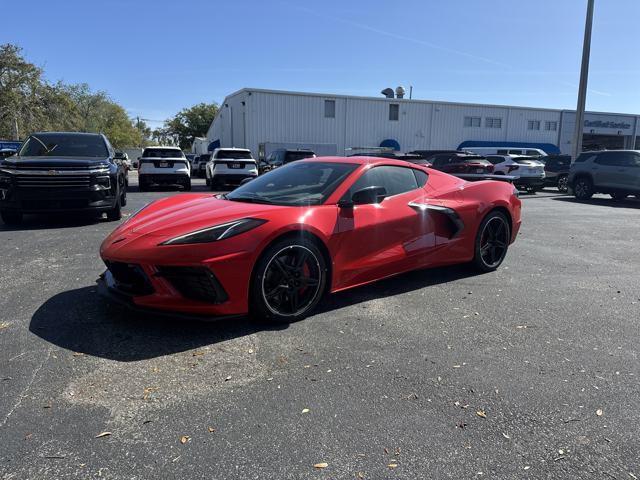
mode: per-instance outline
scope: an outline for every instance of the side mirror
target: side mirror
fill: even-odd
[[[114,156],[114,160],[125,160],[126,158],[124,153],[122,152],[115,152]]]
[[[133,168],[137,169],[139,165],[139,163],[137,160],[132,163]]]
[[[383,200],[387,194],[386,188],[379,186],[370,186],[357,191],[353,194],[350,202],[348,201],[340,202],[340,207],[347,207],[356,205],[377,204]]]

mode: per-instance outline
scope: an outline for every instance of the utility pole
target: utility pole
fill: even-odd
[[[582,147],[584,120],[588,79],[590,54],[592,28],[594,5],[594,0],[588,0],[584,38],[582,60],[578,98],[576,113],[576,118],[572,154],[572,161],[573,163],[582,151]]]

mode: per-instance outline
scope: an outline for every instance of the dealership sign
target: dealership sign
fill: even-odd
[[[597,128],[609,129],[620,130],[626,130],[631,128],[631,124],[624,122],[604,121],[598,120],[594,121],[590,120],[584,120],[584,127]]]

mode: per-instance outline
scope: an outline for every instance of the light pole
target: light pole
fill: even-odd
[[[582,151],[583,130],[588,78],[590,54],[592,28],[594,4],[594,0],[588,0],[586,20],[584,38],[581,69],[576,116],[572,155],[572,162],[575,162],[576,158]]]

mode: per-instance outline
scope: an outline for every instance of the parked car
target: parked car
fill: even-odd
[[[468,149],[476,154],[485,155],[507,155],[516,156],[514,155],[533,157],[544,157],[548,155],[544,150],[537,148],[503,147],[469,147]]]
[[[258,172],[257,163],[253,158],[250,150],[239,148],[218,148],[213,151],[211,158],[206,165],[206,184],[214,190],[225,185],[239,185],[243,180],[258,177]]]
[[[129,177],[128,179],[129,170],[131,169],[132,165],[131,161],[130,161],[126,152],[116,151],[114,157],[115,163],[119,164],[123,167],[125,174],[125,186],[128,187],[129,183]]]
[[[155,200],[110,234],[103,242],[99,252],[107,268],[98,283],[100,293],[132,308],[208,318],[250,313],[256,320],[286,323],[298,320],[310,313],[326,293],[341,291],[411,270],[471,262],[482,273],[499,269],[521,226],[521,202],[513,186],[506,182],[484,181],[473,184],[438,171],[386,158],[326,158],[298,160],[269,172],[224,195],[181,195]]]
[[[425,160],[423,156],[415,153],[404,153],[392,151],[391,152],[385,151],[373,151],[375,152],[370,152],[356,153],[347,156],[352,157],[363,157],[361,156],[372,157],[387,158],[391,159],[402,160],[419,165],[423,166],[428,167],[432,166],[431,162]]]
[[[147,191],[151,186],[168,185],[180,186],[187,191],[191,190],[191,167],[183,152],[178,147],[162,146],[146,147],[142,155],[139,160],[138,175],[140,191]]]
[[[569,191],[577,198],[582,200],[589,199],[594,193],[603,193],[611,195],[615,200],[621,200],[630,195],[640,196],[640,151],[634,150],[618,150],[614,151],[604,151],[582,152],[571,166],[568,179]]]
[[[482,156],[458,152],[446,153],[436,154],[428,159],[432,164],[432,168],[441,171],[452,174],[492,174],[494,170],[494,166]]]
[[[20,224],[25,213],[72,212],[85,212],[106,213],[109,220],[120,220],[122,207],[126,205],[125,170],[121,163],[115,161],[116,152],[103,134],[60,132],[45,132],[31,134],[21,147],[17,155],[0,160],[0,214],[5,224]]]
[[[202,178],[206,176],[206,165],[211,157],[211,153],[206,153],[208,154],[203,154],[196,157],[193,162],[192,167],[193,176],[196,177]]]
[[[277,149],[267,156],[265,160],[260,162],[260,173],[264,173],[266,172],[295,161],[307,158],[312,158],[316,157],[315,153],[311,150],[305,149]]]
[[[568,179],[571,163],[571,155],[550,155],[539,159],[544,164],[545,176],[545,186],[557,187],[560,192],[567,192],[568,188]]]
[[[534,193],[542,189],[545,183],[545,177],[544,164],[536,158],[513,155],[487,155],[487,160],[493,164],[495,175],[507,175],[517,177],[513,184],[518,188],[523,189],[530,193]]]

